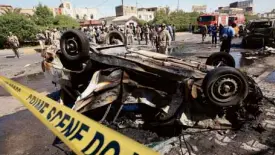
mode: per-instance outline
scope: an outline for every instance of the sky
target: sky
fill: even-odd
[[[99,17],[110,16],[115,15],[115,6],[117,6],[121,4],[121,0],[69,0],[73,5],[74,7],[78,7],[97,8],[99,12]],[[207,5],[208,11],[212,11],[216,10],[219,6],[228,6],[230,2],[231,3],[237,1],[235,0],[179,0],[179,5],[181,10],[182,9],[185,11],[191,11],[192,7],[192,5]],[[61,2],[61,0],[0,0],[0,4],[11,5],[14,7],[29,8],[31,8],[36,5],[40,2],[43,4],[47,5],[50,7],[58,7]],[[124,0],[124,5],[129,5],[136,6],[136,2],[138,7],[144,7],[165,6],[169,6],[171,10],[173,10],[177,8],[178,0]],[[275,0],[254,0],[254,8],[256,13],[270,12],[273,9],[275,9]]]

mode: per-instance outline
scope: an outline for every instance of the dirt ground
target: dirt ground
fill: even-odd
[[[189,153],[195,155],[205,154],[209,155],[218,154],[230,155],[245,154],[274,154],[275,142],[274,132],[275,128],[275,106],[264,100],[262,110],[262,114],[257,122],[250,122],[240,130],[234,131],[205,131],[190,129],[182,131],[184,136],[176,137],[159,137],[156,133],[149,131],[142,131],[135,129],[128,129],[120,130],[120,132],[144,144],[149,144],[163,141],[167,142],[166,146],[154,148],[162,154],[174,155],[181,154],[189,155]],[[0,88],[0,102],[2,106],[0,106],[0,155],[5,155],[9,154],[16,155],[28,154],[45,155],[49,155],[66,154],[51,145],[54,138],[53,134],[25,109],[21,104]],[[25,55],[20,59],[8,59],[4,57],[0,57],[0,75],[4,75],[32,88],[42,93],[46,93],[55,90],[48,77],[41,73],[40,66],[40,54]],[[237,63],[237,67],[254,77],[266,96],[270,98],[275,98],[275,84],[273,72],[275,64],[274,60],[275,56],[271,56],[262,58],[250,59],[242,58],[241,53],[245,49],[233,48],[231,53]],[[169,51],[169,55],[202,62],[206,62],[206,57],[215,52],[219,52],[219,46],[213,46],[210,41],[210,37],[207,38],[206,43],[202,44],[200,35],[193,35],[189,33],[182,33],[177,35],[177,41],[173,43]],[[265,130],[261,133],[253,128],[253,124],[261,124]],[[235,39],[233,43],[239,43],[241,39]],[[68,150],[65,146],[61,147]]]

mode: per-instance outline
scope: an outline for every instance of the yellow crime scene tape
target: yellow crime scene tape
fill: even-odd
[[[135,141],[111,129],[106,127],[71,109],[66,107],[39,93],[33,90],[11,80],[4,77],[0,76],[0,84],[13,96],[22,102],[28,109],[34,115],[45,125],[57,136],[71,149],[77,154],[94,155],[136,155],[154,155],[158,153]]]

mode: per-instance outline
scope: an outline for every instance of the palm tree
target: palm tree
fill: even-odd
[[[2,10],[5,12],[2,14],[10,14],[15,13],[16,14],[20,14],[21,10],[21,8],[7,8]]]

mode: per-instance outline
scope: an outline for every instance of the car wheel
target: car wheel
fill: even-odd
[[[248,84],[245,77],[244,76],[241,72],[236,69],[231,67],[230,67],[225,66],[214,69],[207,74],[203,82],[203,89],[205,96],[209,102],[218,106],[222,107],[229,106],[233,106],[238,104],[243,101],[246,97],[248,93]]]
[[[81,60],[89,58],[89,49],[90,49],[89,45],[89,41],[85,34],[83,32],[76,30],[69,30],[63,34],[61,38],[60,43],[61,52],[65,59],[69,61],[81,61]]]
[[[206,65],[215,66],[226,66],[235,67],[235,61],[233,57],[229,54],[225,52],[216,52],[218,53],[214,53],[208,57],[207,62],[206,60]]]
[[[107,44],[118,44],[113,40],[116,39],[118,40],[122,43],[120,44],[127,45],[127,41],[126,37],[122,32],[114,30],[114,31],[109,32],[106,37]]]
[[[90,49],[89,45],[89,41],[85,34],[82,32],[78,30],[69,30],[63,34],[60,41],[60,45],[61,51],[59,55],[59,57],[62,63],[65,68],[74,70],[77,69],[81,69],[82,65],[82,63],[86,62],[89,58],[89,49]]]

